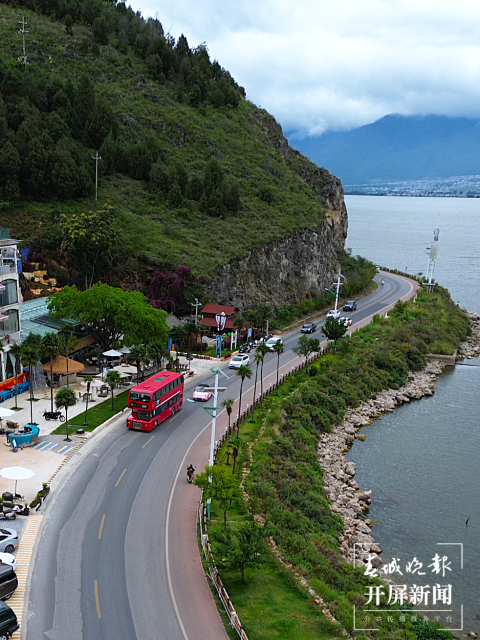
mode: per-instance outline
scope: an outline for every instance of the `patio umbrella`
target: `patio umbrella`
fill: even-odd
[[[101,354],[107,357],[120,357],[124,354],[122,352],[112,349],[111,350],[104,352]]]
[[[0,475],[7,479],[15,479],[15,491],[14,495],[16,495],[17,485],[17,481],[19,480],[32,478],[35,474],[32,470],[23,467],[17,466],[12,467],[8,467],[0,470]]]
[[[0,407],[0,424],[1,426],[3,416],[4,417],[11,417],[15,412],[12,410]]]
[[[119,350],[124,354],[129,354],[131,351],[129,347],[124,346]]]
[[[97,379],[93,379],[90,383],[90,387],[100,387],[104,385],[104,384],[101,380]],[[83,381],[80,383],[84,386],[88,386],[88,382],[87,381]]]

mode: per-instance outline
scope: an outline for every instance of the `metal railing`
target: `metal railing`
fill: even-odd
[[[206,528],[206,508],[200,502],[199,509],[199,520],[202,546],[205,558],[208,565],[208,572],[216,589],[220,599],[224,607],[232,626],[236,631],[241,640],[248,640],[248,637],[242,625],[216,567],[212,556],[211,549]]]

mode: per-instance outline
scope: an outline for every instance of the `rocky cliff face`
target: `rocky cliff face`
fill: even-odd
[[[265,302],[281,306],[323,293],[325,287],[330,286],[335,277],[339,265],[335,251],[336,246],[343,247],[347,234],[348,218],[340,180],[324,169],[318,167],[289,146],[278,123],[266,112],[260,111],[262,132],[288,165],[316,192],[318,200],[325,206],[325,217],[315,229],[301,229],[296,233],[253,250],[246,257],[231,262],[223,267],[216,279],[205,287],[210,298],[219,304],[233,305],[241,309],[251,308]]]

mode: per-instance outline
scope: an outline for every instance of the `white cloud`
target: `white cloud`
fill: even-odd
[[[247,91],[249,98],[272,113],[287,130],[305,133],[319,133],[328,128],[350,128],[371,122],[388,113],[462,115],[480,118],[480,3],[467,0],[458,0],[454,3],[443,0],[280,0],[238,0],[232,3],[221,0],[181,0],[165,0],[159,5],[151,0],[136,0],[131,6],[146,16],[157,16],[166,30],[176,37],[184,33],[192,47],[205,41],[212,57],[217,59]]]

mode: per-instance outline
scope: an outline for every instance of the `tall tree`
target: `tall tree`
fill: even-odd
[[[168,338],[172,340],[173,344],[175,345],[176,361],[176,367],[177,373],[179,366],[179,346],[181,346],[186,339],[187,333],[184,325],[178,325],[170,328],[168,334]]]
[[[218,501],[223,511],[224,519],[224,527],[227,527],[227,509],[232,500],[241,496],[241,492],[236,477],[229,473],[226,468],[215,465],[213,466],[206,466],[205,472],[197,475],[195,479],[195,485],[199,486],[203,491],[202,500],[205,502],[210,499]]]
[[[86,406],[85,411],[84,426],[87,426],[88,410],[89,397],[90,393],[91,383],[92,382],[94,378],[91,376],[84,376],[84,380],[87,384],[86,385],[87,392],[86,401]]]
[[[218,558],[217,563],[219,567],[235,571],[240,571],[242,578],[242,582],[245,582],[245,575],[246,569],[260,563],[264,562],[264,552],[265,548],[263,528],[254,522],[246,522],[241,525],[234,533],[229,527],[218,530],[214,535]]]
[[[342,337],[346,334],[348,330],[348,326],[342,322],[340,322],[336,319],[332,317],[326,318],[326,320],[322,328],[322,332],[329,340],[333,340],[335,344]]]
[[[284,351],[284,343],[279,340],[275,343],[274,347],[274,351],[277,355],[277,376],[276,383],[278,387],[279,379],[279,369],[280,355],[285,352]]]
[[[256,353],[260,353],[263,357],[261,361],[261,394],[263,397],[263,369],[265,357],[270,351],[266,344],[267,343],[261,342],[256,348]]]
[[[232,398],[226,398],[222,401],[221,406],[226,409],[228,417],[228,431],[230,434],[231,420],[231,416],[233,409],[234,399]]]
[[[170,360],[170,354],[167,346],[164,342],[160,341],[156,341],[151,343],[147,347],[147,355],[150,360],[154,362],[157,369],[161,370],[163,366],[163,360],[165,359]]]
[[[253,374],[251,367],[247,365],[241,365],[238,369],[236,373],[237,376],[241,377],[241,382],[239,398],[239,405],[237,425],[237,439],[240,435],[240,426],[241,406],[243,387],[244,382],[245,378],[250,379]]]
[[[75,406],[77,401],[76,396],[73,390],[67,387],[63,387],[56,393],[55,400],[55,404],[57,408],[65,408],[66,418],[66,436],[65,441],[72,441],[69,437],[68,409],[68,408],[74,406]]]
[[[140,371],[142,363],[147,360],[147,350],[144,345],[135,345],[130,349],[130,353],[127,355],[127,362],[130,364],[134,364],[137,370],[137,385],[140,381]]]
[[[166,340],[168,328],[166,323],[167,313],[161,310],[152,308],[143,294],[137,291],[130,292],[98,282],[85,292],[77,290],[76,286],[67,286],[50,298],[48,306],[53,318],[70,318],[75,319],[87,325],[92,335],[100,345],[103,351],[109,350],[115,342],[119,341],[122,336],[131,342],[153,342],[157,340]]]
[[[44,335],[42,339],[41,352],[43,357],[49,358],[50,362],[50,384],[51,406],[51,412],[54,412],[54,397],[53,390],[54,386],[53,373],[53,360],[60,352],[60,344],[58,334],[53,332],[49,332]]]
[[[67,387],[69,387],[69,355],[76,349],[78,345],[78,341],[74,333],[74,327],[70,324],[66,323],[59,332],[60,351],[65,354],[66,360],[67,382]]]
[[[22,347],[20,343],[14,343],[11,347],[9,352],[15,359],[15,409],[19,408],[18,407],[17,400],[18,393],[16,388],[17,386],[19,373],[21,373],[21,365]]]
[[[105,379],[107,383],[110,387],[112,396],[112,412],[115,411],[114,398],[114,390],[118,385],[120,383],[121,379],[120,373],[114,370],[109,370],[106,375]]]
[[[315,338],[309,338],[305,335],[302,335],[298,341],[297,347],[294,347],[293,350],[296,355],[305,357],[305,361],[308,373],[308,366],[309,358],[313,353],[317,353],[321,351],[321,347],[319,339]]]
[[[31,423],[33,423],[33,403],[34,399],[33,386],[33,370],[36,366],[40,356],[40,348],[32,342],[29,343],[25,342],[22,346],[22,360],[25,366],[29,368],[30,408]]]
[[[258,374],[258,370],[261,363],[263,366],[263,361],[265,356],[261,353],[257,352],[254,357],[254,361],[256,365],[255,375],[254,388],[253,406],[252,413],[252,420],[254,419],[254,415],[256,403],[256,390]]]
[[[90,288],[98,277],[109,272],[115,261],[119,244],[118,234],[114,225],[115,215],[113,207],[106,205],[104,209],[81,214],[63,215],[61,225],[64,237],[62,247],[68,253],[69,261],[84,280],[85,289]]]

